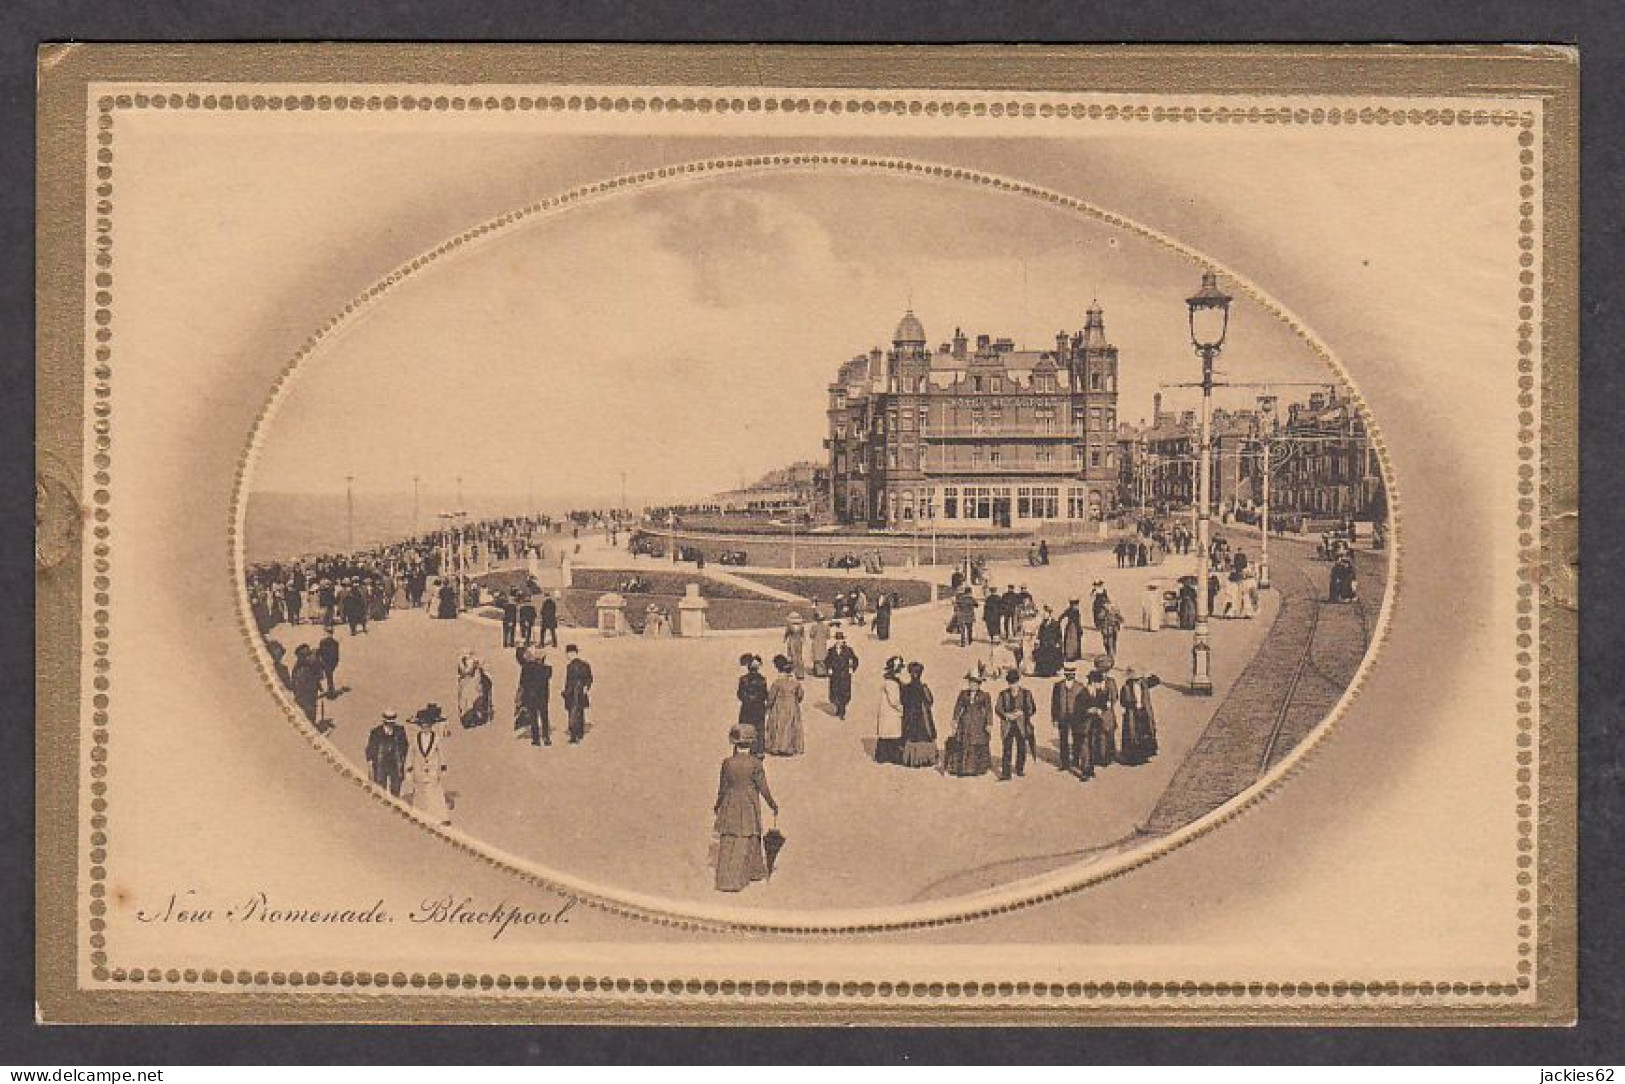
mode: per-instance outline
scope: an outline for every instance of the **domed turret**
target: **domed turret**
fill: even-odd
[[[927,342],[925,329],[910,307],[905,313],[898,325],[893,339],[894,345],[899,347],[912,346],[923,348]]]

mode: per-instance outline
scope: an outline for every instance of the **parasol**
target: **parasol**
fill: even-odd
[[[779,830],[777,826],[777,814],[775,814],[775,825],[763,837],[763,843],[768,876],[770,880],[775,867],[777,856],[786,844],[786,838]]]

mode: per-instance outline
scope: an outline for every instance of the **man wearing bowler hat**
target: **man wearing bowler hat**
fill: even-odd
[[[408,750],[408,743],[404,728],[400,725],[397,711],[387,709],[382,715],[380,723],[370,731],[364,755],[369,764],[373,783],[389,792],[393,796],[399,796],[404,776]]]

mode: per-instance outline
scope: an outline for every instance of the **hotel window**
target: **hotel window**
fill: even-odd
[[[1017,494],[1017,517],[1023,519],[1032,518],[1032,500],[1030,487],[1018,487]]]
[[[1091,449],[1089,455],[1090,467],[1099,467],[1101,464],[1101,452],[1097,449]]]
[[[918,496],[918,512],[921,519],[932,521],[936,520],[935,490],[928,489],[920,492]]]
[[[972,379],[973,391],[979,393],[983,391],[983,378],[980,376],[974,376]]]
[[[1074,466],[1081,467],[1084,461],[1084,449],[1080,446],[1074,446],[1072,450],[1072,457]]]
[[[1036,451],[1037,462],[1046,467],[1052,465],[1054,457],[1052,448],[1041,448]]]
[[[913,521],[915,510],[914,503],[914,496],[912,492],[907,492],[903,495],[902,518],[907,521]]]
[[[1003,412],[1002,407],[995,405],[990,408],[990,425],[996,431],[1002,428],[1003,422]]]
[[[958,487],[944,487],[943,494],[944,518],[951,519],[959,518],[959,502]]]
[[[1079,487],[1070,487],[1068,491],[1068,518],[1074,520],[1085,519],[1087,515],[1087,491]]]
[[[989,460],[991,465],[997,467],[1001,461],[1001,451],[995,448],[990,450],[989,455]]]
[[[1002,388],[1002,378],[998,376],[994,376],[990,378],[990,390],[994,393],[999,393]]]
[[[1097,407],[1089,410],[1089,426],[1091,431],[1097,433],[1101,431],[1102,425],[1102,420],[1101,409]]]
[[[1101,390],[1101,374],[1098,372],[1092,372],[1090,376],[1089,384],[1092,391],[1097,391]]]
[[[986,425],[985,415],[981,406],[975,406],[972,411],[972,431],[975,433],[980,433],[985,431]]]
[[[922,431],[929,428],[929,411],[927,407],[922,406],[918,408],[918,421],[919,427]]]
[[[970,460],[973,467],[980,466],[982,459],[982,448],[979,446],[973,446],[970,450]]]
[[[898,452],[897,448],[893,447],[888,449],[887,458],[887,463],[889,468],[894,469],[898,468]]]
[[[913,431],[915,427],[915,415],[913,411],[904,410],[901,416],[902,428],[906,431]]]

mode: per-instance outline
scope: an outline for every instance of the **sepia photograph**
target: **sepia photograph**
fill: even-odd
[[[245,601],[280,693],[347,763],[424,820],[604,891],[769,909],[862,910],[972,897],[1060,871],[1082,877],[1146,848],[1268,778],[1333,716],[1378,636],[1394,549],[1380,449],[1355,387],[1247,290],[1141,230],[909,162],[861,165],[796,157],[606,182],[616,193],[525,220],[395,286],[290,373],[256,435],[242,502]]]
[[[1574,56],[1572,50],[1019,47],[95,46],[41,54],[38,570],[39,1018],[56,1023],[1114,1024],[1567,1025],[1576,1005]]]

